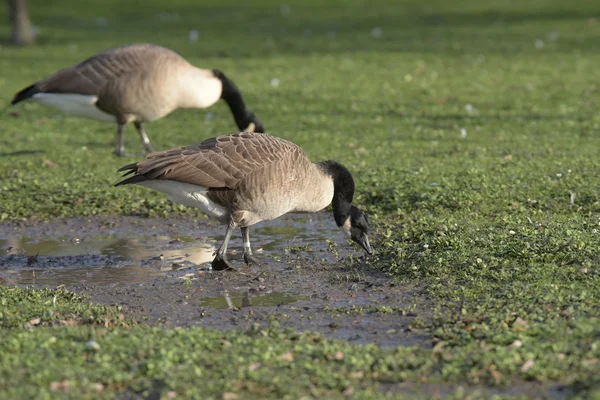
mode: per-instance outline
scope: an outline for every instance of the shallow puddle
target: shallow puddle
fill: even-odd
[[[85,294],[92,302],[121,305],[126,313],[140,321],[167,326],[201,326],[218,329],[253,329],[256,325],[267,326],[275,318],[283,328],[317,331],[334,338],[356,343],[374,343],[384,346],[410,345],[431,346],[429,339],[410,327],[414,315],[429,321],[430,304],[415,305],[415,289],[391,282],[387,274],[371,267],[361,248],[351,244],[335,224],[330,212],[290,215],[251,228],[251,241],[260,267],[243,267],[242,244],[239,229],[230,244],[229,257],[237,272],[213,272],[209,269],[215,248],[223,238],[225,227],[206,220],[181,218],[155,219],[135,217],[97,217],[57,220],[46,223],[0,224],[0,284],[52,286],[64,285],[70,290]],[[358,255],[354,263],[339,262],[350,254]],[[377,307],[387,307],[388,312],[379,312]],[[399,310],[409,309],[413,315],[407,315]]]
[[[249,291],[242,293],[230,293],[225,291],[222,296],[205,298],[198,304],[203,307],[222,308],[240,308],[262,306],[280,306],[296,302],[296,301],[309,299],[309,296],[296,295],[294,294],[279,292],[274,292],[261,294],[259,293],[256,294]]]
[[[84,281],[100,284],[108,284],[124,282],[142,282],[150,277],[161,275],[176,268],[179,263],[191,263],[200,265],[212,260],[215,248],[213,244],[202,243],[187,244],[185,240],[163,236],[129,238],[111,237],[93,237],[74,241],[69,239],[36,241],[30,238],[0,240],[0,247],[7,251],[8,255],[0,258],[0,270],[8,282],[16,284],[63,285],[79,284]]]
[[[68,233],[59,231],[53,237],[49,237],[47,232],[42,236],[32,227],[30,235],[15,236],[9,232],[0,231],[0,249],[4,254],[0,255],[0,279],[10,284],[64,285],[78,284],[84,281],[96,284],[116,284],[124,282],[140,282],[184,267],[197,266],[208,270],[216,248],[223,238],[225,227],[210,223],[197,227],[169,225],[169,220],[164,220],[149,228],[129,225],[123,222],[109,228],[99,227],[96,233],[90,226],[76,225]],[[295,214],[261,224],[251,230],[251,240],[257,257],[269,263],[290,252],[290,249],[308,245],[307,255],[327,248],[327,240],[335,240],[343,247],[347,241],[336,227],[329,213]],[[241,235],[237,231],[229,247],[230,260],[241,267]],[[330,260],[334,257],[323,250],[317,256]]]

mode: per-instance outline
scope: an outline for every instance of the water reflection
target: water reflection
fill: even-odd
[[[228,308],[232,309],[237,308],[243,308],[255,306],[276,306],[288,304],[301,300],[309,299],[309,296],[296,295],[288,293],[278,292],[263,293],[246,291],[241,293],[230,293],[226,289],[221,296],[205,298],[200,302],[200,306],[219,308]]]
[[[142,282],[151,277],[170,271],[179,264],[184,266],[207,265],[214,257],[215,246],[223,239],[224,227],[215,224],[180,231],[183,235],[171,236],[159,234],[128,235],[128,224],[111,229],[111,235],[88,237],[59,236],[39,238],[10,236],[0,238],[0,281],[16,284],[32,284],[51,285],[70,284],[88,281],[98,284],[109,284],[123,282]],[[291,214],[275,220],[263,223],[251,230],[251,239],[257,255],[266,259],[287,253],[288,247],[309,244],[315,248],[314,256],[331,260],[333,256],[327,252],[318,252],[327,248],[326,240],[331,239],[342,245],[346,239],[336,227],[328,212],[313,214]],[[230,246],[233,260],[241,262],[241,239],[238,231]],[[237,302],[237,295],[232,295],[232,301]],[[198,239],[197,234],[202,234],[205,239]],[[264,298],[257,301],[268,301]],[[282,296],[279,301],[285,301]]]
[[[80,241],[66,240],[45,240],[36,242],[29,238],[10,238],[0,241],[0,248],[4,249],[6,256],[0,256],[0,274],[8,284],[32,284],[47,285],[76,284],[86,281],[102,284],[125,282],[142,282],[151,277],[160,275],[177,267],[177,264],[199,265],[212,261],[215,246],[207,243],[186,244],[186,240],[172,238],[164,236],[130,238],[100,237]]]

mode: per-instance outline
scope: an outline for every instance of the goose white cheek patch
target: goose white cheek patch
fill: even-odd
[[[247,132],[254,132],[256,128],[255,124],[251,122],[248,127],[243,131]]]
[[[348,217],[346,221],[344,223],[341,228],[343,232],[347,235],[348,238],[351,238],[351,224],[350,217]]]

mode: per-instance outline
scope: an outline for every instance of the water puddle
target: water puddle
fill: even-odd
[[[166,257],[176,257],[183,256],[189,253],[190,261],[197,263],[210,261],[215,247],[204,243],[187,246],[183,249],[169,249],[169,247],[181,247],[186,244],[192,242],[191,238],[179,237],[155,236],[124,238],[114,235],[106,237],[101,236],[74,240],[66,238],[37,241],[31,238],[18,238],[0,239],[0,247],[6,250],[8,256],[3,258],[4,262],[10,264],[10,260],[20,260],[19,256],[28,258],[37,256],[38,260],[31,259],[30,263],[43,261],[52,262],[51,259],[60,260],[69,267],[76,267],[77,260],[82,263],[96,263],[104,259],[108,265],[116,260],[125,261],[139,261],[162,255]]]
[[[158,276],[175,269],[180,265],[188,264],[201,265],[212,260],[215,246],[207,243],[196,243],[188,246],[181,238],[155,237],[122,238],[116,237],[96,237],[74,242],[70,240],[45,240],[38,242],[30,238],[0,240],[0,247],[6,250],[9,255],[0,257],[0,272],[9,283],[27,285],[33,284],[48,285],[65,285],[78,284],[85,281],[101,284],[128,282],[142,282],[150,277]]]
[[[222,296],[205,298],[201,300],[199,305],[202,307],[209,307],[221,309],[253,307],[260,306],[280,306],[296,302],[296,301],[309,299],[309,296],[304,296],[280,292],[273,292],[262,294],[255,294],[248,291],[241,293],[229,293],[228,291],[224,291]]]
[[[31,235],[15,236],[0,230],[0,282],[24,285],[36,284],[53,286],[79,284],[83,281],[98,284],[117,284],[127,282],[143,282],[152,277],[166,274],[170,271],[197,266],[208,270],[216,249],[223,238],[225,227],[214,224],[202,226],[176,226],[168,221],[155,220],[150,228],[136,226],[130,222],[121,222],[108,229],[77,225],[66,233],[58,228],[55,236],[47,237],[51,230],[46,229],[41,236],[35,228],[31,228]],[[256,255],[268,262],[290,252],[290,249],[307,246],[307,255],[327,248],[327,240],[331,239],[343,245],[346,240],[336,227],[329,214],[320,213],[310,215],[302,214],[290,215],[260,225],[251,230],[251,239]],[[241,238],[237,231],[229,247],[230,258],[234,264],[241,263]],[[332,254],[320,251],[319,257],[333,259]],[[145,224],[150,225],[149,220],[137,219]],[[156,227],[162,233],[143,233],[147,231],[157,231]]]

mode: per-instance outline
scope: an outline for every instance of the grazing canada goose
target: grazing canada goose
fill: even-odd
[[[246,263],[253,263],[249,237],[249,227],[259,222],[277,218],[289,212],[317,212],[332,203],[335,222],[350,238],[361,245],[368,254],[372,253],[368,238],[368,221],[366,215],[352,204],[355,186],[352,176],[345,167],[334,161],[311,162],[303,150],[289,141],[273,136],[248,132],[244,132],[211,138],[197,144],[149,154],[145,160],[122,167],[119,171],[129,171],[123,176],[134,175],[114,185],[140,184],[167,194],[172,201],[196,208],[228,225],[226,235],[212,262],[213,268],[219,270],[233,268],[226,256],[227,247],[233,231],[239,226],[243,237],[243,256]]]
[[[258,118],[247,109],[238,87],[220,71],[196,68],[172,50],[152,44],[134,44],[108,50],[95,55],[80,63],[61,70],[47,78],[29,86],[16,94],[10,104],[16,104],[27,99],[31,99],[45,105],[57,108],[70,115],[118,123],[116,154],[124,157],[124,128],[127,123],[133,122],[141,138],[145,153],[153,152],[150,142],[141,124],[161,118],[179,108],[208,108],[222,98],[229,106],[239,129],[264,133],[264,127]]]

